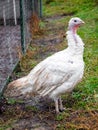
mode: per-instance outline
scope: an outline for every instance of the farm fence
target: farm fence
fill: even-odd
[[[0,95],[2,95],[7,82],[10,76],[19,60],[19,48],[24,54],[26,51],[26,49],[28,45],[29,44],[31,39],[30,28],[29,23],[30,25],[30,19],[31,19],[33,14],[36,14],[38,18],[39,17],[42,17],[42,0],[4,0],[0,0]]]

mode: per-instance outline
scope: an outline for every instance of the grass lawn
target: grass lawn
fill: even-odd
[[[47,40],[47,37],[51,39],[56,38],[60,35],[63,33],[67,31],[68,22],[71,17],[79,17],[83,20],[85,21],[85,25],[79,29],[78,33],[82,38],[85,44],[84,58],[85,64],[85,73],[82,82],[78,84],[76,88],[74,90],[71,95],[66,95],[66,94],[62,96],[66,109],[67,107],[66,111],[57,116],[53,118],[50,113],[48,113],[51,120],[55,121],[54,129],[57,130],[97,130],[98,128],[98,4],[97,0],[50,0],[51,2],[47,0],[43,0],[43,19],[45,20],[41,20],[40,24],[40,28],[42,29],[43,34],[41,35],[35,35],[35,36],[32,41],[32,44],[28,47],[27,54],[21,59],[20,63],[21,71],[18,70],[14,72],[14,75],[16,75],[16,77],[23,77],[21,76],[28,74],[31,69],[32,68],[43,59],[48,56],[54,53],[55,52],[63,49],[66,48],[66,40],[62,41],[61,44],[55,44],[52,46],[47,45],[43,46],[37,45],[33,42],[33,40],[37,40],[42,41],[46,38]],[[2,125],[3,119],[0,123],[0,130],[11,127],[11,122],[13,120],[18,120],[18,116],[14,119],[10,118],[10,120],[7,120],[6,124]],[[40,113],[42,115],[40,116],[44,121],[44,116],[48,117],[47,116]],[[14,104],[14,101],[12,100],[11,104]],[[10,126],[7,127],[7,125],[10,125]],[[21,116],[20,114],[19,119]],[[47,21],[48,18],[48,23]]]

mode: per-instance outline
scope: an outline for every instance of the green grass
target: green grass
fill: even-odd
[[[77,16],[84,20],[85,21],[85,25],[79,29],[78,33],[82,38],[85,44],[84,58],[85,64],[85,71],[83,79],[81,83],[79,83],[71,95],[69,96],[65,94],[62,98],[66,101],[64,106],[72,110],[67,110],[55,118],[56,122],[57,120],[57,125],[56,129],[59,130],[65,130],[65,123],[68,130],[76,130],[86,128],[86,124],[83,125],[81,121],[80,122],[80,118],[85,120],[86,123],[87,119],[89,123],[91,119],[89,115],[88,118],[86,118],[88,111],[97,110],[98,110],[98,4],[97,0],[51,0],[54,1],[46,5],[46,3],[45,5],[46,0],[43,0],[43,5],[44,3],[43,10],[43,15],[45,18],[49,17],[58,16],[63,14],[66,16],[59,18],[61,19],[55,19],[51,21],[50,22],[51,25],[56,27],[57,29],[61,26],[65,26],[65,31],[67,30],[67,26],[68,22],[71,17]],[[36,52],[33,54],[31,56],[31,53],[26,55],[26,57],[24,57],[25,66],[23,70],[28,70],[28,71],[36,65],[39,61],[37,61],[40,56],[39,52],[37,56],[37,52],[42,50],[40,49],[45,49],[44,51],[47,51],[44,47],[36,49],[35,45],[34,48],[30,47],[29,46],[29,50],[34,51]],[[74,113],[78,111],[80,111],[80,115],[77,115],[73,118],[69,120],[71,121],[66,121],[66,119],[67,119],[71,116],[73,117]],[[41,28],[44,28],[48,25],[43,20],[40,24]],[[59,50],[63,50],[61,49],[65,47],[65,42],[62,48],[62,46],[60,47],[59,45]],[[27,108],[36,111],[36,108],[30,107]],[[10,100],[10,103],[13,104],[15,103],[14,100]],[[47,32],[46,34],[51,34],[51,32]],[[32,57],[36,57],[34,58],[32,60]],[[23,61],[22,63],[21,61],[21,67],[22,65]],[[92,129],[94,128],[91,125]],[[86,115],[85,111],[87,111]],[[76,121],[75,123],[74,121],[75,119]],[[20,72],[19,75],[21,75]],[[79,120],[78,117],[77,116],[79,116]],[[84,113],[81,112],[83,111]],[[87,125],[88,128],[88,123]]]

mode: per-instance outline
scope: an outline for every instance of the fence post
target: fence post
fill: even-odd
[[[40,0],[40,17],[42,17],[42,0]]]
[[[17,1],[13,0],[13,6],[14,18],[15,25],[17,25],[17,20],[16,7],[16,2]]]
[[[6,26],[6,17],[5,10],[5,6],[3,6],[3,16],[4,26]]]
[[[25,15],[24,9],[25,5],[24,7],[24,0],[20,0],[20,18],[21,24],[20,22],[21,26],[20,29],[21,27],[21,44],[22,52],[25,53],[26,49],[26,45],[25,41],[26,43],[25,38],[25,20],[24,13]]]

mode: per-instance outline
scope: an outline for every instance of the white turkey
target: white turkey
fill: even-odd
[[[33,69],[31,71],[28,75],[24,77],[19,79],[12,82],[8,85],[8,88],[13,89],[13,88],[15,89],[17,93],[25,94],[28,93],[32,93],[34,92],[44,97],[47,96],[52,99],[53,99],[55,103],[55,107],[56,113],[59,113],[60,109],[62,112],[63,108],[61,97],[62,94],[67,93],[72,91],[76,85],[76,84],[80,82],[83,76],[84,69],[83,52],[84,48],[84,44],[83,42],[77,33],[77,29],[83,24],[84,24],[84,21],[77,17],[73,18],[71,18],[70,22],[69,20],[67,35],[68,46],[65,50],[58,52],[47,58],[43,61],[41,62]]]

